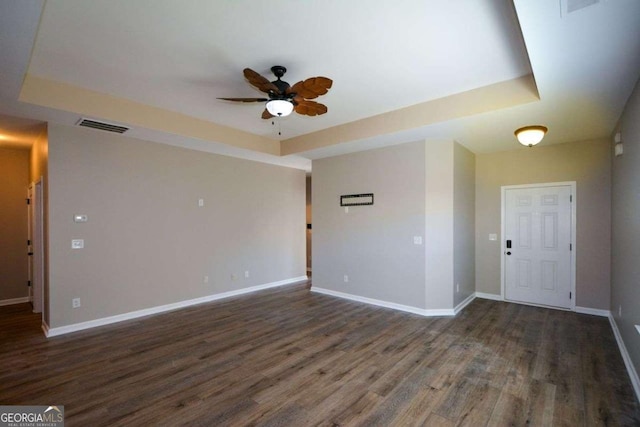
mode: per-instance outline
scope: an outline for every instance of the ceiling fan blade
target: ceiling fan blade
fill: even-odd
[[[294,108],[297,113],[303,115],[314,116],[321,115],[327,113],[328,109],[326,105],[313,101],[304,100],[298,103]]]
[[[269,119],[274,117],[265,107],[265,109],[262,114],[262,119]]]
[[[291,87],[287,92],[290,93],[294,93],[307,99],[313,99],[319,96],[327,93],[332,86],[332,80],[325,77],[313,77],[302,81],[298,82]]]
[[[245,68],[243,71],[245,77],[249,82],[252,85],[258,89],[263,92],[268,93],[272,92],[276,94],[281,94],[277,86],[276,86],[267,79],[255,71],[248,68]]]
[[[216,98],[218,99],[230,101],[239,102],[264,102],[269,100],[266,98]]]

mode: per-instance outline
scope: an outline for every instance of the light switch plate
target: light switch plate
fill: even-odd
[[[198,199],[198,207],[204,207],[204,199],[200,198],[202,199]]]
[[[83,249],[84,247],[84,240],[82,239],[73,239],[71,243],[71,248],[74,249]]]

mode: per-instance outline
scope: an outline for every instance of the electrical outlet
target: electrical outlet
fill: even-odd
[[[76,298],[72,299],[72,306],[73,308],[77,308],[81,307],[81,299],[79,298]]]
[[[345,283],[349,282],[349,278],[348,275],[344,275],[344,281]]]
[[[84,247],[84,240],[82,239],[72,239],[71,244],[71,248],[74,249],[83,249]]]
[[[203,278],[203,283],[209,283],[209,276],[206,276],[206,274]]]
[[[250,275],[249,271],[245,271],[244,273],[244,277],[247,278],[251,277],[250,276]]]
[[[422,245],[423,243],[423,241],[422,236],[414,236],[413,239],[413,243],[416,245]]]

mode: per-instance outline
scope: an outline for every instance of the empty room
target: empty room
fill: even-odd
[[[640,426],[640,0],[411,0],[403,2],[318,0],[224,1],[1,0],[0,11],[0,425],[133,426],[151,425],[263,426]]]

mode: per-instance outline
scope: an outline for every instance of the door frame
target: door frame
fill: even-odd
[[[502,300],[507,301],[505,298],[505,271],[506,267],[505,262],[505,256],[506,246],[505,242],[506,230],[506,190],[519,189],[539,188],[561,186],[570,186],[571,190],[572,200],[570,204],[571,210],[571,219],[570,242],[572,246],[570,261],[570,270],[571,278],[570,283],[572,295],[569,311],[575,311],[577,295],[576,290],[576,255],[577,251],[576,238],[577,188],[576,181],[565,181],[563,182],[539,183],[516,185],[501,186],[501,232],[500,255],[501,296]],[[556,309],[561,310],[566,310],[562,308],[543,305],[538,304],[513,301],[508,301],[510,302]]]
[[[28,189],[30,200],[28,220],[28,225],[29,239],[31,244],[29,248],[33,254],[29,258],[29,279],[31,283],[29,294],[34,313],[41,313],[43,317],[46,309],[44,298],[44,236],[43,199],[42,178],[40,178],[30,184]]]

